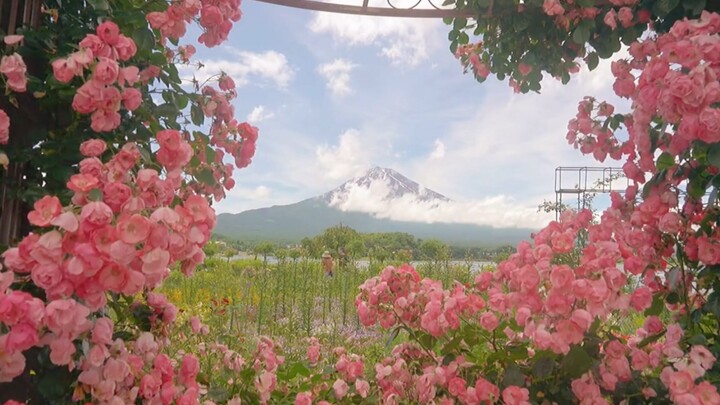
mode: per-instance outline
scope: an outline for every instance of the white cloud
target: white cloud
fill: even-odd
[[[251,190],[247,195],[249,198],[254,199],[267,199],[271,194],[271,190],[267,187],[263,185],[261,185]]]
[[[318,66],[317,72],[326,79],[326,85],[333,95],[333,96],[340,97],[348,95],[353,92],[350,86],[350,72],[358,66],[345,59],[336,59],[332,62],[323,64]]]
[[[201,61],[203,67],[199,69],[193,66],[183,65],[178,66],[182,79],[190,79],[194,76],[201,84],[210,78],[224,72],[233,78],[237,86],[243,86],[252,82],[262,84],[269,82],[281,88],[286,88],[294,76],[294,71],[283,53],[272,50],[258,53],[242,51],[227,47],[228,51],[235,56],[231,59],[207,59]]]
[[[254,107],[252,111],[247,115],[247,121],[254,124],[274,117],[274,112],[267,110],[263,105],[259,105]]]
[[[349,129],[340,135],[338,145],[334,146],[324,144],[316,148],[315,155],[318,169],[322,176],[327,180],[337,181],[339,180],[343,181],[347,179],[361,174],[371,166],[372,153],[370,149],[361,141],[360,132],[354,129]]]
[[[434,148],[429,157],[432,160],[437,160],[442,159],[445,155],[445,145],[441,140],[437,139],[436,139],[434,143]]]
[[[380,47],[380,53],[389,59],[395,64],[415,66],[429,58],[431,51],[444,44],[444,27],[441,22],[434,19],[419,19],[364,16],[337,14],[331,13],[315,13],[313,18],[309,25],[311,31],[318,34],[330,34],[339,44],[355,46],[365,46],[374,45]]]
[[[423,201],[411,194],[406,194],[399,198],[386,198],[390,190],[389,184],[380,181],[375,181],[366,186],[352,185],[342,197],[333,201],[331,205],[343,211],[356,211],[369,213],[379,218],[386,218],[398,221],[406,221],[430,223],[462,223],[498,227],[532,228],[539,229],[553,218],[553,214],[537,213],[537,204],[533,205],[522,204],[504,195],[499,195],[468,202],[432,200]]]

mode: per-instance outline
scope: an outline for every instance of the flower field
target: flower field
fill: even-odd
[[[260,336],[270,336],[282,347],[286,355],[295,355],[305,350],[307,338],[315,336],[330,346],[346,346],[377,356],[387,343],[388,334],[375,328],[361,326],[355,306],[355,300],[361,284],[380,270],[379,264],[370,268],[351,265],[329,277],[324,274],[320,261],[307,259],[264,265],[260,260],[242,260],[229,262],[223,259],[208,258],[201,270],[189,279],[179,274],[170,277],[163,285],[162,291],[180,311],[179,318],[184,321],[195,315],[209,327],[210,335],[238,350],[252,350]],[[422,273],[440,278],[449,287],[454,280],[467,284],[474,277],[465,266],[457,265],[424,263],[418,267]]]

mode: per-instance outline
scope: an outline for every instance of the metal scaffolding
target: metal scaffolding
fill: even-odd
[[[629,180],[625,176],[622,168],[612,167],[561,167],[555,168],[555,191],[556,199],[555,203],[556,217],[559,217],[559,213],[566,204],[566,196],[571,196],[576,203],[577,210],[583,209],[588,207],[590,201],[589,197],[598,194],[607,194],[614,191],[623,193],[629,184]]]

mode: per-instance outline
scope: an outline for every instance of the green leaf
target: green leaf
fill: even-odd
[[[524,386],[525,381],[525,377],[518,366],[512,363],[505,369],[501,386],[505,387],[510,386]]]
[[[132,34],[132,37],[136,44],[137,48],[141,51],[150,52],[154,48],[155,42],[155,37],[152,31],[146,27],[136,29]]]
[[[399,334],[401,328],[397,327],[391,331],[391,332],[386,342],[385,346],[386,350],[391,348],[393,343]]]
[[[182,110],[186,108],[189,102],[189,101],[188,97],[182,94],[176,94],[176,96],[174,102],[176,106],[179,110]]]
[[[706,0],[684,0],[682,3],[683,8],[690,13],[691,16],[699,16],[704,9],[705,9],[707,4]]]
[[[546,356],[542,357],[536,361],[532,368],[532,374],[537,378],[543,378],[551,375],[553,371],[555,366],[555,361],[551,358]]]
[[[584,24],[584,20],[583,23],[579,24],[574,30],[572,35],[572,39],[576,44],[581,45],[585,44],[590,38],[591,34],[591,28],[588,24]]]
[[[687,339],[687,343],[691,345],[707,345],[707,338],[702,334],[697,334]]]
[[[458,31],[464,29],[467,25],[467,18],[462,17],[458,17],[457,19],[456,17],[453,23],[453,29]]]
[[[582,347],[575,345],[570,350],[561,363],[561,370],[570,377],[577,378],[589,370],[592,366],[593,360]]]
[[[215,386],[208,389],[207,395],[212,401],[217,402],[224,402],[228,400],[230,396],[228,390],[222,387]]]
[[[644,316],[658,316],[662,311],[664,307],[664,298],[662,293],[658,293],[653,296],[652,303],[650,307],[644,311]]]
[[[202,109],[198,104],[194,103],[191,108],[191,119],[192,123],[198,126],[202,125],[204,122],[205,118],[204,113]]]
[[[165,103],[156,107],[155,112],[156,115],[168,118],[173,119],[177,117],[178,111],[175,105],[171,103]]]
[[[458,40],[457,40],[459,44],[468,44],[469,42],[469,38],[468,34],[464,32],[460,32],[460,33],[458,36]]]
[[[213,149],[210,145],[206,145],[206,149],[205,151],[206,157],[206,161],[209,162],[214,162],[215,160],[216,154],[215,149]]]
[[[303,363],[299,362],[297,362],[289,369],[287,375],[289,379],[292,379],[299,375],[306,377],[310,376],[310,371]]]
[[[652,13],[661,18],[665,17],[674,9],[680,4],[680,0],[656,0],[652,7]]]
[[[39,392],[45,400],[44,403],[52,403],[58,401],[64,403],[69,400],[68,395],[71,393],[73,376],[67,368],[68,367],[54,367],[41,375],[37,388]]]
[[[707,159],[708,163],[716,167],[720,167],[720,143],[714,143],[709,146],[707,154]]]
[[[708,300],[703,307],[704,310],[715,315],[715,317],[720,318],[720,293],[716,290],[708,296]]]
[[[587,59],[587,64],[590,71],[594,70],[599,64],[599,57],[597,52],[592,52],[588,54]]]
[[[92,201],[102,201],[103,199],[103,192],[99,189],[91,189],[88,195],[88,199]]]
[[[648,345],[649,344],[654,342],[658,340],[663,336],[665,335],[666,331],[664,328],[662,331],[657,334],[649,336],[644,339],[637,344],[637,348],[642,348]]]
[[[658,157],[657,161],[656,166],[658,170],[670,169],[671,168],[675,165],[675,160],[673,156],[669,153],[668,152],[664,152]]]
[[[204,184],[211,186],[214,186],[216,183],[216,181],[212,171],[210,169],[204,168],[198,172],[195,176],[197,180]]]
[[[109,10],[109,4],[108,0],[88,0],[87,3],[94,9],[100,11],[105,11]]]

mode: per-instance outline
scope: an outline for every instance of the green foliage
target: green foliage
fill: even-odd
[[[600,59],[607,59],[620,50],[623,44],[628,45],[646,31],[650,23],[657,32],[667,31],[675,21],[686,17],[691,18],[697,17],[705,8],[714,8],[704,0],[683,1],[675,0],[644,0],[633,7],[634,14],[642,10],[648,14],[648,19],[640,23],[635,15],[632,25],[626,27],[618,22],[614,30],[604,22],[605,15],[611,10],[617,12],[620,8],[609,2],[599,3],[589,0],[576,1],[577,7],[594,7],[599,10],[593,18],[568,18],[561,23],[553,16],[546,14],[543,1],[528,1],[520,3],[513,1],[463,0],[447,0],[446,4],[461,9],[471,9],[476,15],[473,19],[458,17],[444,20],[451,27],[448,36],[451,52],[455,54],[475,38],[479,39],[478,55],[480,60],[499,80],[512,79],[517,83],[520,92],[539,91],[543,77],[559,78],[563,83],[567,83],[578,61],[583,59],[591,71],[597,67]],[[532,67],[531,72],[524,74],[520,68],[520,64]],[[485,81],[485,76],[476,76],[479,81]],[[467,63],[468,55],[463,55],[463,62]]]

